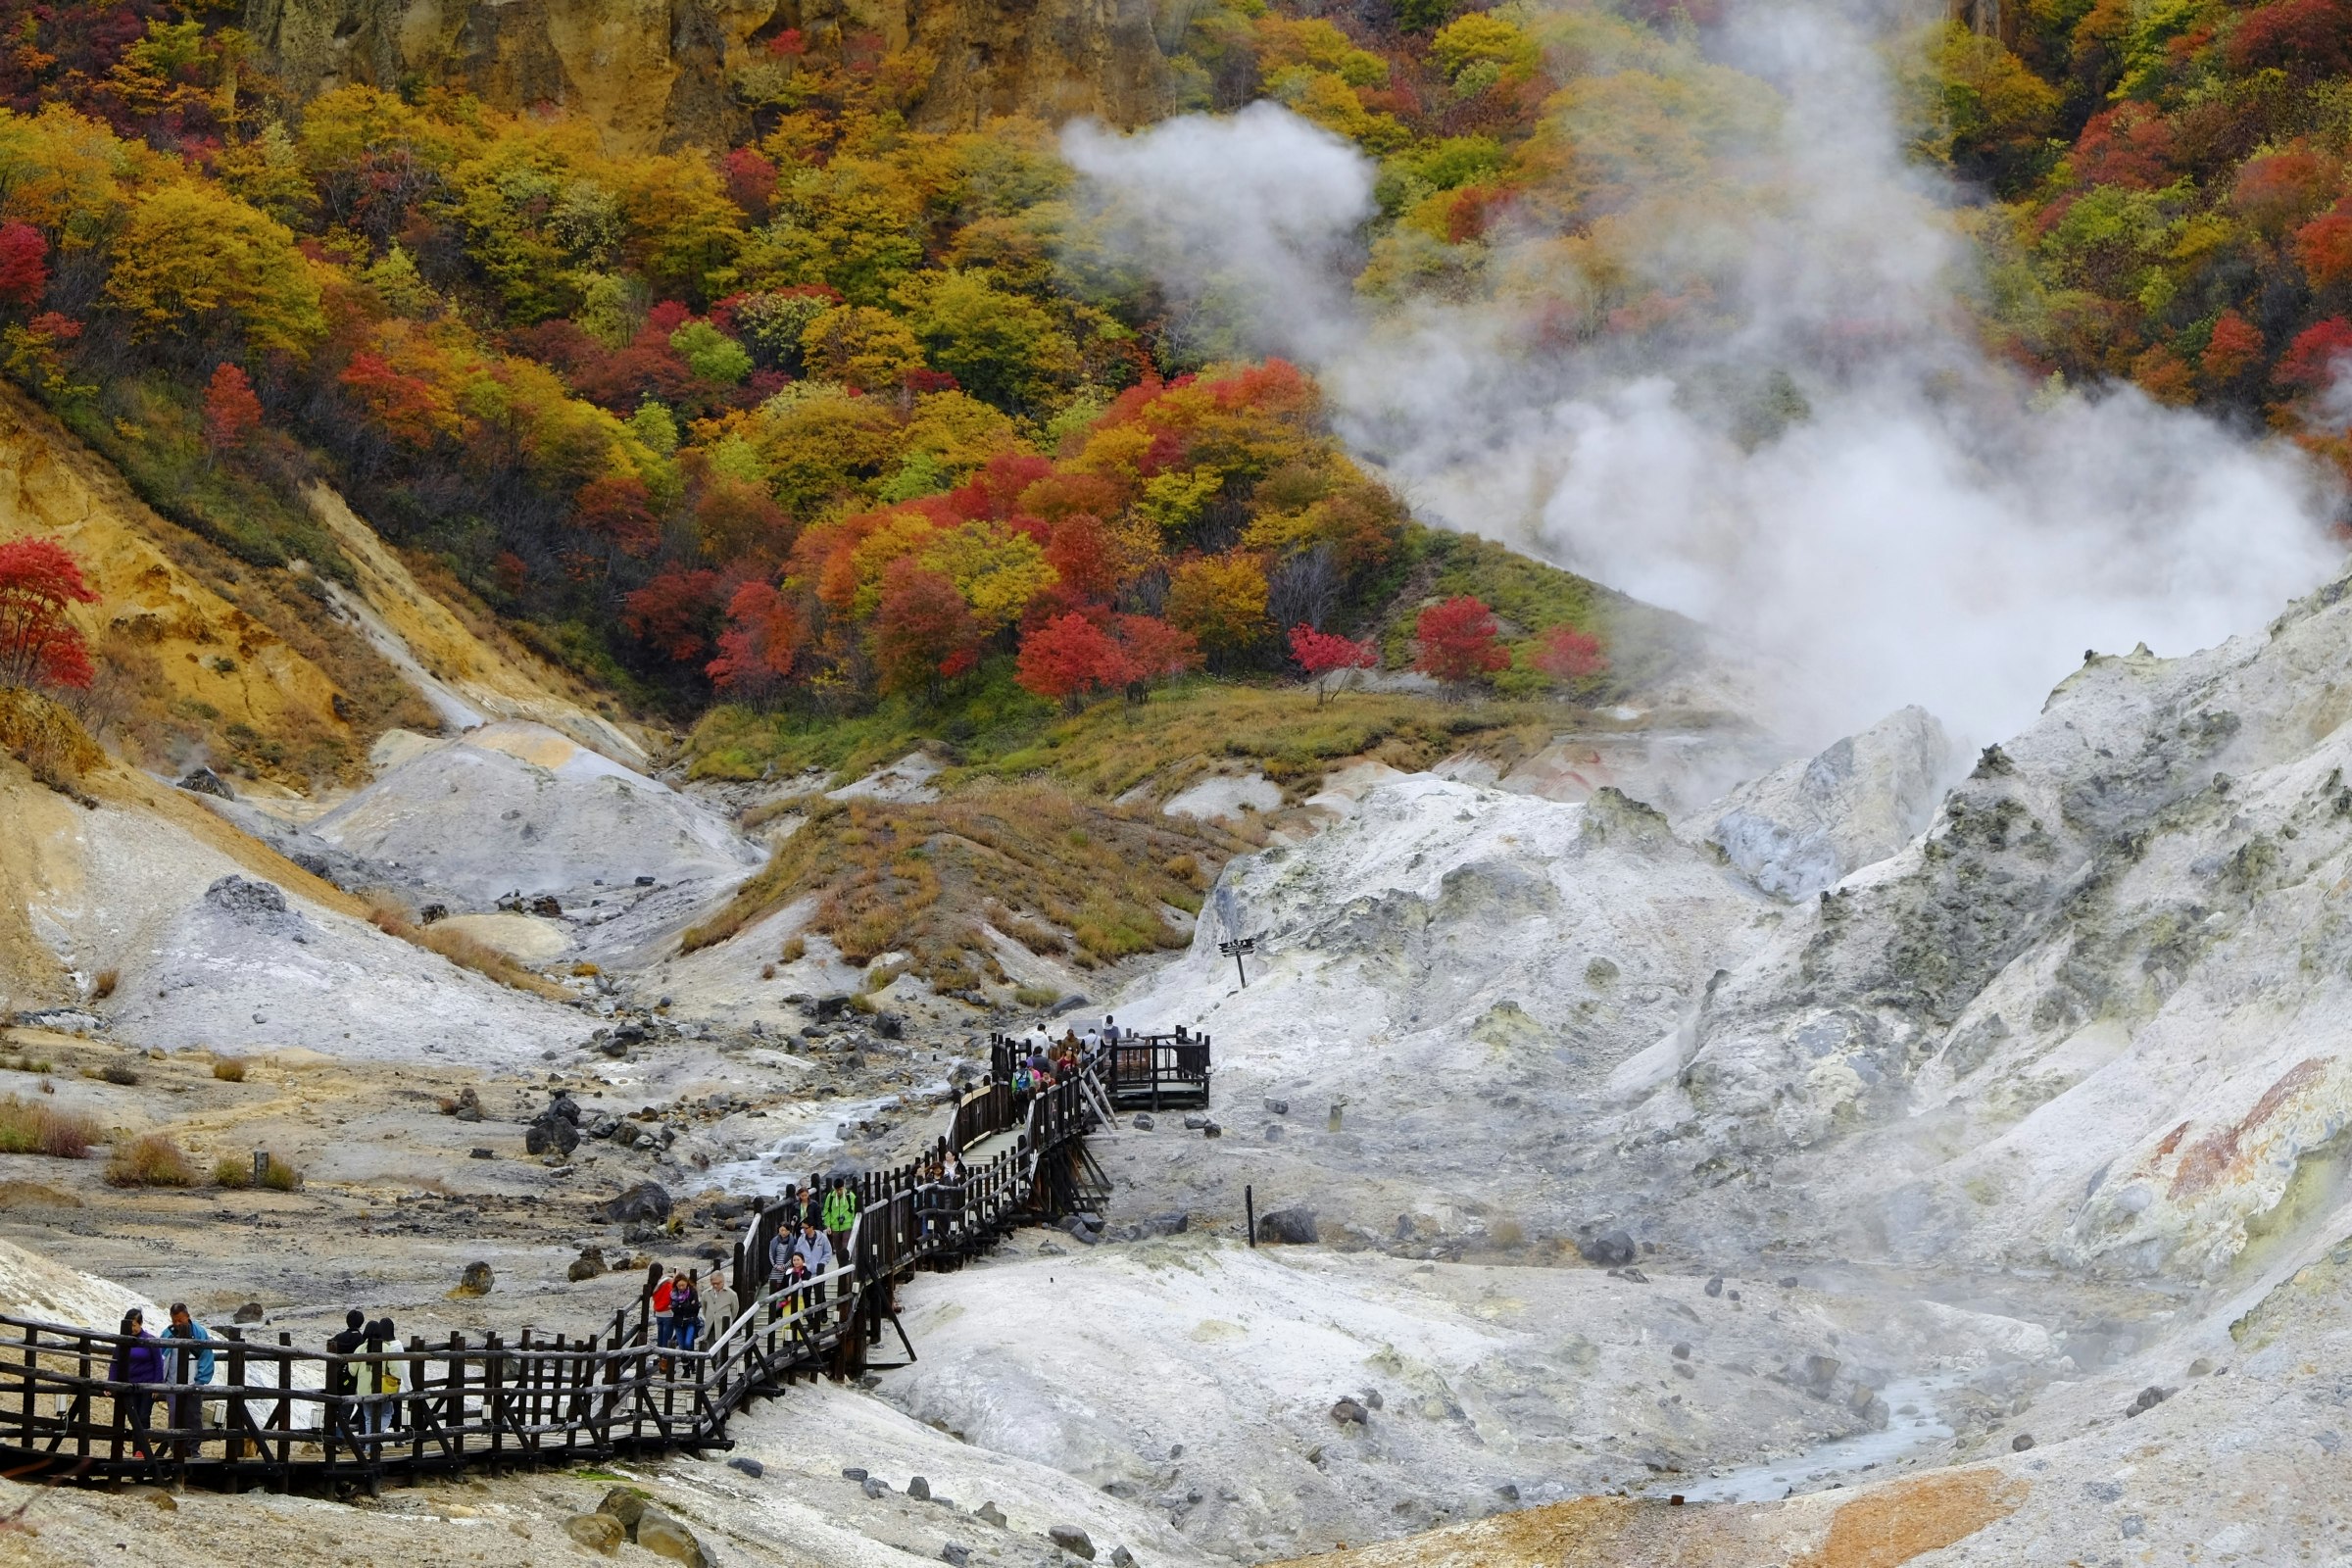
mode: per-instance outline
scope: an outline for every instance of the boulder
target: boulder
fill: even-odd
[[[1133,1568],[1135,1558],[1129,1549],[1122,1544],[1113,1548],[1109,1559],[1115,1568]]]
[[[236,800],[235,792],[213,770],[205,766],[199,766],[191,770],[177,781],[177,787],[182,790],[208,795],[224,800]]]
[[[851,1466],[842,1468],[842,1474],[844,1478],[860,1483],[864,1482],[868,1477],[868,1471],[861,1467]]]
[[[1704,1288],[1704,1294],[1711,1298],[1719,1298],[1723,1295],[1724,1285],[1723,1276],[1717,1275],[1710,1278]]]
[[[1131,1125],[1137,1130],[1150,1131],[1154,1130],[1155,1124],[1153,1119],[1149,1113],[1134,1115]]]
[[[1317,1218],[1313,1210],[1298,1206],[1270,1211],[1257,1218],[1257,1238],[1259,1242],[1292,1245],[1312,1245],[1319,1241]]]
[[[941,1548],[940,1559],[955,1568],[967,1568],[970,1557],[969,1547],[954,1543],[948,1543]]]
[[[469,1263],[464,1268],[458,1286],[449,1294],[454,1297],[474,1298],[489,1294],[494,1287],[495,1279],[490,1264],[479,1260]]]
[[[590,1247],[583,1250],[567,1270],[567,1280],[577,1282],[597,1277],[609,1271],[602,1248]]]
[[[878,1478],[868,1476],[862,1484],[862,1491],[868,1498],[880,1498],[888,1495],[891,1490],[887,1484]]]
[[[709,1568],[709,1559],[697,1538],[674,1518],[658,1509],[646,1507],[635,1529],[634,1538],[638,1545],[655,1554],[694,1568]]]
[[[2031,1434],[2020,1433],[2014,1438],[2011,1445],[2012,1451],[2022,1452],[2032,1448],[2034,1445],[2034,1440]]]
[[[1092,1561],[1097,1553],[1087,1533],[1078,1527],[1064,1524],[1056,1524],[1048,1528],[1047,1536],[1061,1549],[1084,1560]]]
[[[975,1516],[986,1523],[1001,1528],[1006,1525],[1006,1517],[993,1500],[985,1501],[975,1512]]]
[[[2140,1391],[2126,1409],[2126,1417],[2134,1417],[2154,1407],[2169,1397],[2173,1392],[2158,1386],[2149,1386]]]
[[[746,1456],[735,1456],[727,1460],[728,1466],[753,1479],[759,1479],[763,1475],[764,1465],[757,1459]]]
[[[1351,1397],[1343,1397],[1334,1403],[1330,1410],[1331,1419],[1344,1426],[1348,1425],[1364,1426],[1368,1424],[1368,1412],[1363,1404]]]
[[[927,1479],[919,1474],[911,1477],[907,1485],[906,1494],[911,1499],[929,1501],[931,1494]]]
[[[629,1488],[614,1488],[610,1490],[600,1503],[597,1511],[614,1518],[632,1538],[646,1507],[646,1499],[643,1494]]]
[[[1637,1249],[1630,1235],[1622,1229],[1612,1229],[1591,1239],[1578,1243],[1578,1251],[1585,1261],[1598,1266],[1620,1267],[1633,1261],[1637,1254]]]
[[[619,1520],[608,1513],[600,1511],[572,1516],[564,1521],[564,1530],[575,1542],[591,1549],[608,1554],[613,1552],[626,1539],[626,1530]]]
[[[232,1321],[238,1324],[262,1322],[266,1315],[266,1308],[259,1301],[249,1301],[238,1306],[232,1316]]]
[[[643,1182],[629,1188],[603,1205],[600,1212],[607,1221],[617,1223],[657,1223],[667,1220],[672,1210],[672,1200],[664,1189],[654,1182]]]
[[[1170,1211],[1147,1217],[1137,1228],[1141,1235],[1149,1237],[1170,1236],[1186,1232],[1189,1228],[1189,1213],[1185,1211]]]

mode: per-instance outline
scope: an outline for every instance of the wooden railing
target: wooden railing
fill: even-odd
[[[809,1281],[769,1284],[769,1245],[788,1220],[782,1202],[760,1203],[735,1247],[733,1277],[746,1299],[733,1322],[706,1324],[695,1349],[660,1347],[649,1292],[617,1310],[600,1334],[575,1338],[524,1329],[516,1339],[411,1341],[376,1352],[342,1355],[246,1337],[234,1326],[210,1330],[215,1381],[196,1384],[190,1341],[140,1339],[165,1357],[166,1379],[137,1383],[113,1375],[130,1341],[92,1330],[0,1315],[0,1473],[97,1479],[185,1480],[242,1490],[318,1480],[374,1486],[387,1477],[585,1460],[651,1450],[726,1446],[725,1422],[749,1398],[804,1375],[856,1376],[897,1316],[896,1286],[917,1268],[951,1268],[990,1248],[1019,1220],[1066,1211],[1090,1118],[1087,1085],[1076,1076],[1017,1104],[1007,1083],[959,1103],[950,1137],[959,1150],[1001,1131],[1020,1134],[982,1167],[952,1181],[928,1180],[914,1163],[854,1178],[858,1209],[834,1267]]]

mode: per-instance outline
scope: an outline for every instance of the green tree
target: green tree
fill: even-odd
[[[1072,381],[1077,366],[1077,349],[1052,314],[1032,300],[997,289],[983,273],[956,270],[919,276],[898,289],[896,298],[908,309],[912,329],[932,366],[956,376],[960,386],[984,401],[1011,411],[1032,412],[1047,405]]]

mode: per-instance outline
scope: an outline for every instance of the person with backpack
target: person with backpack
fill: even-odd
[[[124,1343],[118,1345],[110,1361],[109,1380],[121,1387],[115,1396],[118,1408],[130,1431],[133,1454],[142,1461],[152,1459],[151,1419],[154,1397],[153,1386],[167,1382],[164,1353],[154,1337],[144,1331],[142,1310],[133,1307],[123,1315],[118,1331]]]
[[[330,1362],[325,1392],[337,1400],[328,1406],[328,1431],[342,1435],[347,1441],[356,1439],[357,1426],[354,1407],[348,1401],[359,1394],[358,1370],[347,1361]],[[365,1312],[355,1307],[346,1312],[346,1330],[329,1338],[325,1347],[330,1355],[353,1356],[361,1352],[367,1337]]]
[[[363,1430],[370,1437],[379,1440],[392,1426],[392,1411],[402,1385],[398,1370],[385,1356],[399,1348],[395,1326],[389,1316],[367,1323],[364,1349],[371,1359],[361,1373]]]
[[[658,1264],[654,1266],[654,1280],[651,1302],[657,1332],[656,1344],[659,1348],[666,1349],[673,1347],[675,1334],[673,1307],[676,1274],[674,1270],[664,1275]]]
[[[701,1322],[701,1294],[699,1286],[699,1270],[688,1270],[682,1275],[673,1276],[671,1296],[672,1330],[675,1347],[683,1352],[695,1349]]]
[[[170,1308],[170,1322],[162,1338],[170,1344],[169,1381],[179,1391],[172,1396],[167,1417],[175,1434],[175,1456],[184,1460],[197,1456],[203,1425],[203,1395],[191,1391],[212,1384],[216,1370],[215,1353],[210,1348],[211,1336],[202,1324],[195,1321],[184,1302],[172,1302]]]

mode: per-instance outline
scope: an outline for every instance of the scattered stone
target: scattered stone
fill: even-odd
[[[1209,1139],[1220,1138],[1222,1134],[1221,1124],[1209,1119],[1201,1129],[1202,1136]]]
[[[1257,1237],[1260,1242],[1271,1242],[1289,1245],[1312,1245],[1319,1241],[1317,1218],[1313,1210],[1303,1207],[1293,1207],[1271,1211],[1259,1216],[1257,1222]]]
[[[843,1467],[842,1474],[845,1479],[862,1483],[867,1479],[869,1473],[864,1467]]]
[[[598,1506],[598,1512],[608,1515],[619,1522],[625,1532],[633,1537],[641,1518],[646,1510],[646,1500],[642,1493],[626,1488],[610,1489]]]
[[[421,906],[418,913],[418,924],[423,925],[430,925],[448,917],[449,911],[445,904],[435,902],[426,904]]]
[[[1171,1211],[1148,1217],[1135,1228],[1144,1236],[1151,1237],[1169,1236],[1184,1233],[1189,1229],[1189,1213],[1185,1211]]]
[[[1092,1561],[1096,1554],[1091,1539],[1084,1530],[1072,1525],[1057,1524],[1050,1527],[1047,1533],[1049,1539],[1065,1551],[1084,1560]]]
[[[1266,1142],[1278,1142],[1282,1140],[1284,1133],[1282,1125],[1278,1123],[1269,1123],[1264,1127],[1263,1137]]]
[[[884,1011],[874,1015],[872,1026],[875,1033],[883,1039],[900,1040],[904,1035],[904,1019],[894,1012]]]
[[[763,1464],[755,1458],[744,1456],[734,1456],[726,1461],[728,1466],[753,1479],[760,1479],[763,1474]]]
[[[927,1479],[919,1474],[911,1477],[907,1485],[906,1494],[910,1499],[927,1501],[932,1498]]]
[[[1506,1501],[1514,1503],[1520,1501],[1520,1492],[1515,1483],[1506,1482],[1499,1485],[1494,1489],[1498,1495]]]
[[[1137,1130],[1146,1131],[1154,1130],[1155,1122],[1150,1114],[1138,1114],[1133,1117],[1131,1125]]]
[[[1330,1411],[1331,1418],[1341,1425],[1368,1425],[1368,1413],[1365,1407],[1352,1397],[1343,1397],[1333,1404]]]
[[[469,1158],[480,1160],[488,1160],[496,1158],[495,1152],[492,1149],[480,1147],[469,1150]]]
[[[567,1280],[577,1282],[597,1277],[608,1272],[606,1260],[601,1248],[592,1246],[583,1250],[567,1270]]]
[[[1686,1342],[1679,1342],[1672,1347],[1671,1353],[1676,1360],[1688,1360],[1691,1354],[1691,1347]]]
[[[888,1495],[890,1492],[889,1486],[878,1478],[868,1477],[862,1484],[863,1494],[870,1498],[878,1498]]]
[[[2124,1411],[2128,1418],[2134,1417],[2154,1407],[2169,1397],[2174,1391],[2151,1385],[2141,1390]]]
[[[554,895],[541,895],[530,902],[530,912],[535,915],[550,918],[561,918],[563,911],[560,902]]]
[[[237,798],[232,789],[209,766],[197,766],[179,779],[176,787],[182,790],[233,801]]]
[[[2137,1539],[2143,1534],[2144,1524],[2142,1515],[2126,1515],[2120,1522],[2121,1534],[2127,1539]]]
[[[1287,1115],[1289,1108],[1287,1101],[1278,1099],[1266,1099],[1264,1102],[1265,1109],[1270,1113],[1278,1116]]]
[[[1363,1402],[1372,1410],[1382,1410],[1385,1406],[1385,1397],[1379,1389],[1373,1389],[1366,1394]]]
[[[227,913],[244,916],[287,915],[290,911],[282,891],[274,885],[230,874],[218,879],[208,887],[204,895],[205,903]]]
[[[450,1294],[455,1297],[479,1297],[490,1293],[494,1286],[494,1276],[490,1265],[483,1261],[475,1261],[467,1264],[463,1271],[458,1286]]]
[[[1619,1271],[1619,1277],[1631,1282],[1641,1284],[1648,1283],[1647,1276],[1638,1267],[1628,1266]]]
[[[1204,1129],[1208,1124],[1208,1119],[1204,1114],[1187,1114],[1183,1123],[1185,1130],[1198,1131]]]
[[[668,1219],[672,1209],[671,1199],[664,1189],[653,1182],[643,1182],[629,1188],[603,1205],[601,1212],[606,1221],[619,1223],[657,1223]]]
[[[993,1500],[985,1501],[975,1512],[975,1517],[991,1525],[1002,1528],[1007,1524],[1006,1517]]]
[[[1717,1275],[1710,1278],[1704,1289],[1704,1294],[1711,1298],[1719,1298],[1723,1295],[1724,1287],[1723,1276]]]
[[[1084,1245],[1092,1246],[1097,1245],[1100,1239],[1096,1233],[1088,1228],[1081,1216],[1074,1214],[1064,1217],[1059,1223],[1059,1229]]]
[[[443,1113],[462,1121],[477,1122],[483,1119],[477,1092],[472,1086],[465,1086],[456,1096],[442,1101],[439,1105]]]
[[[1790,1289],[1797,1287],[1798,1281],[1797,1276],[1784,1276],[1777,1281],[1780,1288]]]
[[[1619,1267],[1632,1261],[1638,1253],[1633,1240],[1623,1229],[1614,1229],[1578,1244],[1579,1254],[1586,1262],[1604,1267]]]
[[[2020,1433],[2012,1440],[2011,1446],[2012,1451],[2022,1452],[2030,1449],[2034,1446],[2034,1440],[2031,1434]]]
[[[582,1545],[607,1554],[613,1552],[626,1539],[626,1530],[619,1520],[609,1513],[600,1511],[572,1516],[564,1521],[564,1529],[568,1536]]]
[[[2214,1370],[2214,1364],[2210,1359],[2200,1356],[2191,1362],[2187,1370],[2187,1376],[2194,1378],[2211,1375]]]
[[[709,1559],[697,1538],[679,1522],[660,1510],[648,1507],[643,1512],[633,1535],[637,1544],[659,1556],[665,1557],[691,1568],[709,1568]]]
[[[941,1560],[951,1565],[951,1568],[967,1568],[970,1556],[969,1547],[951,1542],[944,1545],[939,1555]]]
[[[1122,1544],[1114,1546],[1109,1559],[1115,1568],[1133,1568],[1135,1560],[1129,1549]]]
[[[232,1322],[239,1324],[262,1322],[266,1315],[266,1310],[261,1302],[249,1301],[238,1306],[232,1315]]]

